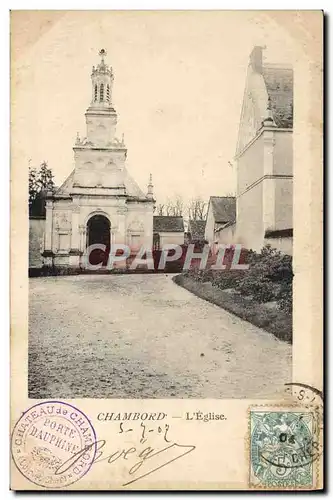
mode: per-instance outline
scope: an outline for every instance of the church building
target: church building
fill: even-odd
[[[134,253],[141,246],[152,248],[153,240],[153,216],[154,204],[152,180],[150,176],[147,192],[144,193],[126,169],[127,150],[123,139],[116,138],[117,115],[112,100],[112,89],[114,78],[113,69],[105,63],[106,50],[102,49],[99,53],[101,59],[97,67],[92,67],[91,82],[91,102],[85,114],[86,124],[86,137],[80,138],[78,133],[74,147],[75,167],[63,184],[53,193],[48,193],[46,201],[46,214],[43,251],[43,264],[47,266],[64,267],[79,267],[82,263],[83,255],[89,245],[104,244],[109,250],[111,245],[118,243],[129,246]]]
[[[267,243],[285,253],[292,254],[293,231],[293,68],[285,64],[270,63],[263,60],[263,47],[255,46],[250,56],[246,80],[235,160],[237,167],[236,240],[247,248],[259,251]]]

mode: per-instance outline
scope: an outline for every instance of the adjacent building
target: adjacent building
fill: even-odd
[[[263,62],[263,48],[257,46],[252,51],[248,68],[241,114],[237,147],[235,159],[237,166],[237,216],[236,239],[246,247],[258,250],[268,243],[286,253],[292,253],[293,220],[293,69],[289,66]]]
[[[153,216],[153,250],[161,250],[163,246],[168,244],[183,245],[184,243],[184,222],[182,216]]]
[[[234,237],[236,217],[236,198],[234,197],[211,196],[209,201],[204,236],[214,252],[219,244],[232,244],[234,241]]]

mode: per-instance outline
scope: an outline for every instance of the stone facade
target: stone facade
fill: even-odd
[[[142,245],[152,248],[153,234],[153,217],[154,203],[151,178],[148,187],[147,195],[143,193],[126,169],[127,150],[123,139],[116,138],[117,114],[112,103],[113,70],[104,61],[106,51],[100,50],[101,62],[93,68],[91,76],[92,88],[92,97],[90,105],[85,113],[86,123],[86,136],[82,140],[78,134],[74,147],[75,168],[59,189],[53,194],[49,193],[46,202],[46,213],[44,247],[44,265],[79,267],[82,263],[82,256],[90,244],[105,244],[108,249],[114,243],[128,245],[134,251]]]
[[[235,239],[246,247],[259,251],[267,242],[287,253],[292,253],[293,210],[293,71],[291,67],[262,63],[262,47],[255,47],[250,57],[242,109],[236,155],[237,169],[237,222]],[[285,234],[288,236],[276,236]]]

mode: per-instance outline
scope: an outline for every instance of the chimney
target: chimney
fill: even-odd
[[[262,51],[267,47],[259,46],[255,46],[252,51],[250,57],[250,64],[255,72],[262,74],[262,61],[263,57],[262,56]]]

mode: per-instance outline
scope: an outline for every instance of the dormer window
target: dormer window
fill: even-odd
[[[104,85],[105,84],[101,83],[100,88],[100,102],[104,101]]]
[[[109,84],[107,84],[107,89],[106,96],[108,103],[110,100],[110,88]]]

